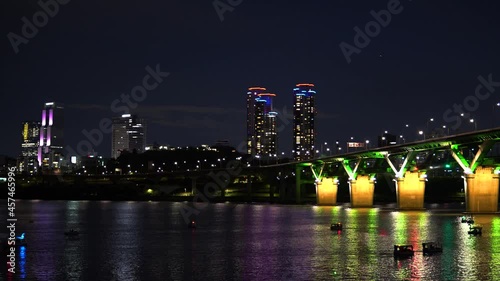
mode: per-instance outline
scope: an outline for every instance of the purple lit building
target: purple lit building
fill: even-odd
[[[49,102],[44,105],[42,112],[42,118],[40,130],[40,137],[38,153],[38,158],[39,166],[44,170],[60,170],[63,159],[64,135],[64,106],[60,103]]]

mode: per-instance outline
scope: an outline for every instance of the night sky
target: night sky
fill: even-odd
[[[443,114],[455,104],[462,104],[468,96],[474,96],[480,74],[486,79],[491,73],[493,81],[500,81],[500,5],[499,1],[400,1],[400,12],[391,16],[391,21],[347,62],[339,46],[343,42],[354,46],[355,26],[365,30],[365,25],[374,19],[370,11],[386,10],[390,1],[307,1],[233,0],[228,2],[240,4],[223,14],[222,22],[211,0],[139,1],[119,1],[71,0],[59,9],[27,44],[20,44],[16,55],[9,39],[9,31],[22,37],[23,16],[32,22],[33,14],[43,9],[34,1],[2,0],[1,86],[2,104],[0,117],[3,133],[0,154],[19,155],[21,120],[41,120],[41,110],[44,102],[54,101],[65,103],[65,132],[67,144],[73,147],[86,138],[81,131],[99,128],[99,120],[119,115],[111,110],[111,104],[123,94],[129,94],[134,87],[142,84],[147,66],[171,73],[132,110],[148,120],[148,143],[179,145],[213,144],[217,139],[227,139],[234,147],[246,139],[245,103],[247,87],[261,86],[276,94],[275,107],[280,112],[292,110],[293,90],[296,83],[315,83],[317,92],[317,142],[347,141],[352,135],[356,140],[372,140],[385,130],[399,135],[407,123],[411,129],[404,133],[409,140],[415,140],[417,131],[426,127],[426,120],[433,116],[437,126],[456,124],[443,120]],[[497,91],[478,103],[472,113],[479,128],[491,127],[493,120],[500,126],[500,106],[492,116],[493,105],[500,101],[500,86]],[[292,146],[292,120],[288,120],[279,136],[279,150],[289,153]],[[94,149],[104,156],[110,157],[111,134],[105,134],[104,141]],[[471,130],[474,126],[466,125],[461,130]]]

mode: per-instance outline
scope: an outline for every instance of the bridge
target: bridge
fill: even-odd
[[[271,165],[265,167],[278,167],[286,165],[295,165],[296,189],[296,200],[299,204],[301,200],[301,186],[308,180],[303,177],[304,172],[309,168],[315,182],[317,205],[336,205],[337,194],[340,175],[347,173],[352,207],[373,207],[374,186],[377,173],[389,171],[393,175],[396,188],[397,205],[399,209],[420,209],[424,207],[424,196],[427,172],[434,167],[429,165],[431,159],[438,153],[449,153],[463,172],[466,211],[475,213],[492,212],[498,212],[500,163],[487,155],[496,143],[500,141],[500,128],[489,129],[407,143],[358,151],[291,163]]]

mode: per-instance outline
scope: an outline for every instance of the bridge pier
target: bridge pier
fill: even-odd
[[[280,202],[284,202],[286,198],[286,182],[284,177],[282,176],[280,177],[279,188],[279,196]]]
[[[372,207],[373,205],[374,189],[374,185],[375,181],[368,175],[358,175],[356,179],[350,179],[349,182],[350,195],[351,203],[351,207]]]
[[[426,182],[425,173],[413,172],[407,171],[403,178],[396,178],[396,185],[397,207],[400,209],[424,209],[424,204],[425,182]]]
[[[320,181],[316,182],[316,187],[317,205],[334,205],[337,203],[338,179],[336,178],[329,178],[325,177]]]
[[[296,180],[296,203],[299,204],[301,203],[301,192],[302,194],[301,187],[302,182],[301,175],[303,167],[301,165],[297,165],[296,168],[295,174]]]
[[[466,174],[464,178],[466,208],[466,212],[481,213],[498,212],[499,186],[499,175],[495,173],[493,168],[480,166],[476,169],[474,174]]]
[[[192,184],[191,189],[191,193],[193,196],[196,195],[197,191],[197,177],[193,177],[191,178]]]
[[[252,201],[252,176],[250,175],[248,175],[247,182],[247,200],[250,204]]]

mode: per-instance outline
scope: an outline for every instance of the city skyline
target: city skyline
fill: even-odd
[[[420,137],[418,132],[426,129],[429,117],[436,118],[429,126],[456,126],[454,104],[461,105],[475,123],[461,122],[461,131],[485,128],[500,123],[500,110],[492,106],[499,102],[494,93],[476,104],[468,99],[484,81],[500,81],[498,49],[500,42],[492,36],[500,22],[495,13],[500,3],[490,2],[480,6],[464,3],[441,3],[401,2],[403,9],[362,49],[354,44],[355,26],[362,30],[374,19],[370,12],[387,9],[387,2],[317,3],[306,5],[298,1],[291,1],[285,5],[255,1],[241,4],[231,13],[225,13],[222,23],[210,4],[182,3],[177,7],[170,3],[162,3],[162,8],[155,6],[145,22],[109,23],[109,13],[77,3],[62,6],[58,15],[15,53],[6,38],[2,47],[6,55],[2,70],[2,94],[9,97],[0,116],[7,132],[18,132],[20,123],[25,120],[38,120],[39,105],[50,100],[65,102],[67,120],[72,120],[65,133],[67,143],[73,147],[86,137],[81,131],[96,129],[103,118],[126,113],[119,109],[128,103],[122,101],[121,94],[129,95],[149,74],[147,96],[136,93],[139,99],[133,100],[129,110],[149,120],[149,141],[174,145],[197,145],[227,138],[233,146],[245,141],[245,109],[243,93],[250,85],[264,85],[279,97],[273,106],[279,111],[291,112],[290,86],[302,81],[312,81],[320,94],[317,100],[317,139],[319,143],[340,141],[373,139],[386,130],[398,136],[403,133],[410,140]],[[8,9],[1,31],[20,33],[23,15],[29,17],[39,8],[19,4]],[[0,152],[13,157],[20,154],[19,139],[6,137]],[[339,46],[342,42],[358,48],[361,52],[352,54],[349,64]],[[107,133],[96,151],[107,153],[111,148],[111,134]],[[115,9],[123,15],[133,15],[137,10],[133,4],[128,3]],[[279,151],[292,152],[292,143],[285,138],[280,138]],[[94,44],[112,33],[118,37],[104,47]],[[77,16],[81,11],[107,23],[102,25]],[[280,134],[291,136],[293,124],[288,123]],[[265,40],[267,44],[247,44],[249,37]],[[15,70],[23,64],[22,74]],[[165,18],[165,11],[173,15]],[[259,21],[252,20],[259,14]]]
[[[0,234],[7,271],[0,275],[5,279],[84,280],[338,280],[387,279],[500,280],[500,268],[496,260],[500,231],[500,41],[498,37],[500,1],[425,1],[403,0],[318,1],[213,0],[207,1],[135,1],[5,0],[0,26],[2,61],[0,67],[2,106],[0,118],[4,135],[0,147],[0,183],[4,188],[7,229]]]

